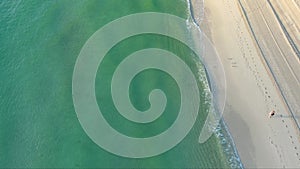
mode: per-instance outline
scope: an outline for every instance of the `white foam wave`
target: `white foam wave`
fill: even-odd
[[[222,118],[219,123],[216,127],[215,124],[211,124],[210,127],[214,132],[220,143],[226,156],[226,160],[227,160],[231,168],[243,168],[243,166],[240,159],[236,149],[232,138],[226,125],[223,120]],[[205,104],[209,104],[212,105],[211,101],[212,99],[212,93],[211,93],[209,81],[207,79],[207,75],[200,60],[195,59],[198,69],[198,79],[201,81],[204,86],[204,92],[206,100],[205,99]],[[202,18],[194,18],[194,17],[190,0],[186,0],[188,8],[188,16],[186,21],[187,27],[190,31],[191,25],[192,24],[194,24],[198,29],[201,33],[201,30],[200,25],[196,22],[198,21],[202,22],[204,18],[204,0],[202,0],[202,12],[199,16]],[[199,48],[203,48],[206,46],[202,46]],[[210,109],[207,111],[211,111],[214,109]],[[202,37],[199,38],[200,42]],[[196,38],[198,37],[193,37]]]

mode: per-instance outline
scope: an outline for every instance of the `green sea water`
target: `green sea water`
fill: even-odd
[[[75,63],[81,49],[89,37],[100,28],[111,21],[126,15],[143,12],[158,12],[169,13],[186,19],[189,15],[186,1],[178,0],[54,0],[46,1],[17,0],[13,1],[0,1],[0,126],[0,168],[22,167],[63,167],[72,168],[77,167],[96,168],[187,168],[230,167],[234,157],[227,153],[234,151],[229,138],[213,136],[203,144],[198,144],[198,138],[206,116],[208,112],[208,103],[202,101],[197,120],[193,128],[184,140],[172,149],[158,156],[141,159],[135,159],[120,157],[103,150],[89,138],[82,128],[78,120],[74,109],[72,97],[72,77]],[[129,136],[143,138],[156,135],[167,129],[176,118],[180,103],[180,94],[175,81],[167,74],[157,70],[149,70],[139,73],[134,79],[130,87],[130,97],[133,104],[138,110],[145,110],[149,108],[148,96],[150,91],[156,88],[162,89],[166,94],[168,101],[164,114],[153,123],[143,124],[143,125],[128,121],[119,114],[113,104],[110,92],[111,77],[118,64],[128,55],[138,50],[146,48],[160,48],[173,52],[186,62],[195,74],[203,72],[203,68],[199,67],[196,57],[187,46],[174,39],[160,35],[146,34],[131,37],[122,41],[109,51],[99,68],[96,79],[96,93],[98,104],[102,109],[104,117],[116,130]],[[206,100],[205,83],[198,80],[201,100]],[[175,25],[173,29],[181,29]],[[226,139],[226,145],[221,143]],[[226,134],[225,130],[221,128],[222,132]]]

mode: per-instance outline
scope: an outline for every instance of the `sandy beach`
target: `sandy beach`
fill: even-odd
[[[300,164],[300,140],[299,125],[296,121],[300,119],[299,107],[299,94],[300,90],[299,79],[300,71],[299,60],[291,44],[282,27],[278,22],[267,0],[259,1],[253,1],[223,0],[219,1],[215,0],[209,0],[204,2],[204,18],[201,16],[201,6],[197,0],[192,0],[192,4],[194,15],[202,30],[210,39],[215,46],[221,58],[225,71],[227,82],[227,96],[224,115],[224,119],[232,136],[242,162],[245,168],[299,168]],[[273,4],[279,18],[290,17],[290,22],[286,21],[282,22],[296,46],[299,42],[299,22],[293,22],[296,18],[292,11],[283,13],[279,11],[290,7],[293,11],[300,8],[295,1],[287,2],[280,6],[279,0],[276,0]],[[273,110],[276,112],[274,117],[269,118],[268,113]]]

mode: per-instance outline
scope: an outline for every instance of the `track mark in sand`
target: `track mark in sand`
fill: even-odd
[[[270,137],[272,136],[269,136],[269,140],[271,144],[275,149],[276,153],[277,154],[281,164],[283,165],[284,164],[283,160],[284,162],[283,158],[283,154],[280,150],[280,149],[276,143],[275,145],[275,141]],[[271,126],[270,127],[272,131],[272,133],[276,133]],[[276,137],[276,134],[273,136]]]
[[[291,135],[290,134],[289,138],[291,141],[291,145],[296,152],[295,153],[296,156],[299,156],[298,148],[295,144],[294,139],[295,138]],[[286,123],[285,127],[288,129],[288,125]],[[287,129],[288,135],[290,133],[289,129],[288,131]],[[300,161],[300,157],[298,159],[298,161]],[[284,120],[281,121],[284,123]],[[282,115],[281,116],[282,118]]]
[[[277,107],[270,92],[265,84],[263,80],[263,77],[260,75],[259,70],[260,70],[258,65],[259,63],[256,59],[254,52],[250,47],[249,42],[250,44],[249,39],[246,38],[243,31],[241,31],[241,25],[239,25],[240,24],[236,22],[235,24],[236,28],[235,29],[237,37],[237,41],[238,41],[242,56],[241,58],[245,61],[244,62],[251,73],[254,76],[256,83],[265,99],[264,99],[267,104],[268,109],[272,109],[276,111],[276,112],[280,112]],[[281,149],[269,136],[270,144],[274,146],[275,150],[277,153],[279,159],[282,166],[285,167],[284,162],[283,156],[283,152],[281,152]],[[290,144],[291,148],[297,150],[298,148],[294,146],[293,136],[290,136]],[[289,134],[288,125],[283,125],[288,131]],[[232,68],[235,63],[236,62],[232,61],[231,60]],[[274,137],[276,137],[276,133],[272,128],[274,135]],[[282,118],[282,123],[285,124],[285,122]],[[233,13],[232,16],[234,17]]]
[[[257,67],[258,67],[257,64],[258,64],[254,56],[253,51],[250,47],[249,44],[249,40],[245,37],[243,36],[244,32],[242,31],[240,26],[239,23],[236,23],[236,27],[237,37],[240,45],[240,49],[242,53],[242,56],[246,64],[250,71],[253,75],[256,81],[256,85],[258,86],[260,91],[263,93],[263,87],[265,87],[265,85],[260,83],[263,83],[262,77],[261,77]],[[229,4],[228,7],[230,7]],[[231,16],[234,17],[234,15]],[[266,99],[265,101],[267,101]]]
[[[236,16],[232,11],[231,9],[234,7],[231,1],[227,0],[225,1],[224,1],[228,9],[229,9],[227,15],[230,15],[235,23],[235,28],[238,44],[239,42],[239,47],[241,51],[244,62],[251,73],[254,77],[256,82],[256,84],[261,92],[261,94],[265,96],[264,100],[267,104],[268,109],[274,109],[271,107],[277,107],[270,95],[265,84],[262,79],[263,79],[259,72],[258,62],[255,58],[255,52],[250,46],[251,39],[248,39],[247,36],[243,36],[245,32],[241,29],[242,26]],[[230,67],[234,67],[233,65]]]
[[[268,86],[264,83],[263,78],[259,72],[261,68],[259,59],[258,61],[254,50],[250,47],[251,39],[249,40],[245,34],[242,30],[242,26],[235,14],[229,9],[233,8],[232,2],[229,0],[225,0],[225,4],[226,4],[229,12],[225,13],[233,18],[235,28],[232,30],[236,30],[236,40],[238,43],[241,53],[241,58],[249,70],[249,71],[254,77],[256,84],[261,92],[265,99],[264,99],[267,104],[268,109],[275,110],[277,115],[280,111],[276,103],[276,97],[273,98],[272,91],[268,90]],[[277,156],[279,159],[282,167],[285,168],[285,158],[282,150],[286,146],[293,150],[299,161],[300,161],[300,152],[298,152],[300,148],[296,146],[294,141],[295,137],[294,135],[290,134],[288,123],[285,123],[285,120],[282,119],[284,117],[281,113],[279,121],[281,120],[282,128],[286,130],[288,134],[285,139],[289,140],[289,145],[282,145],[283,147],[281,147],[281,142],[277,146],[275,137],[276,138],[278,137],[275,129],[274,131],[271,125],[270,127],[272,131],[272,136],[275,140],[270,137],[269,138],[270,145],[275,148],[274,151],[277,152]],[[231,61],[232,67],[234,67],[234,61]],[[253,12],[255,11],[250,11]]]
[[[234,60],[233,57],[229,57],[227,58],[231,63],[231,67],[238,67],[238,65],[237,61]]]
[[[268,109],[272,108],[271,107],[270,105],[274,105],[273,98],[272,100],[271,96],[267,94],[269,93],[266,86],[265,85],[259,72],[258,63],[254,56],[255,56],[254,52],[250,47],[249,42],[250,44],[251,39],[249,40],[245,35],[244,37],[244,33],[241,29],[241,25],[235,20],[236,21],[235,26],[236,24],[236,28],[235,29],[237,33],[237,37],[240,49],[242,53],[242,57],[244,60],[246,65],[251,73],[254,77],[256,82],[256,84],[261,92],[261,94],[265,96],[265,97],[264,101],[268,103],[267,104]],[[228,5],[229,9],[233,7],[232,6],[228,4],[231,3],[227,1],[227,7]],[[236,16],[231,13],[231,15],[233,18]]]

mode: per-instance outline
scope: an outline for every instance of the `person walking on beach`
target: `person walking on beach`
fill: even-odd
[[[275,114],[275,110],[272,110],[269,114],[269,118],[273,117]]]

